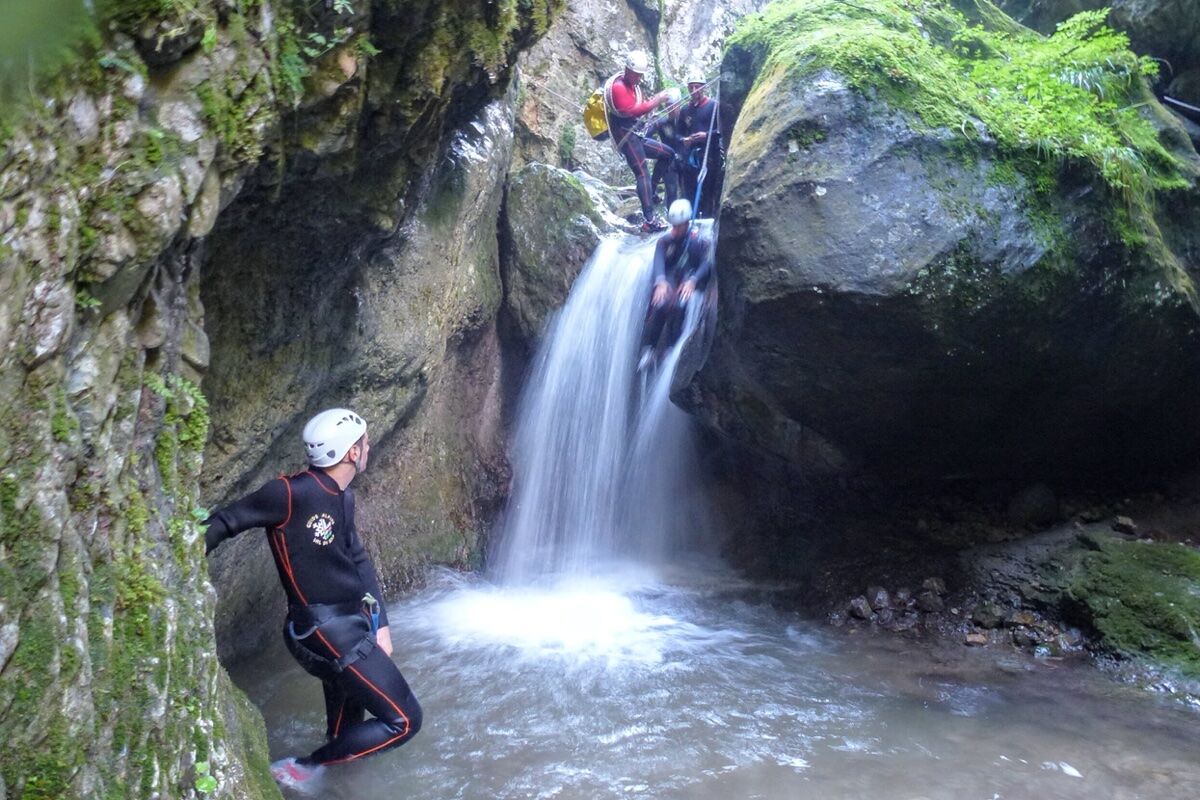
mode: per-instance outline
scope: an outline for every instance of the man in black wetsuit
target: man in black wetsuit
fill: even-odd
[[[699,216],[706,218],[715,217],[722,187],[724,174],[724,149],[722,140],[719,103],[705,94],[708,84],[700,71],[692,71],[686,79],[690,99],[680,112],[680,126],[684,135],[682,141],[684,152],[681,171],[684,196],[695,202],[696,190],[707,147],[707,171],[699,202]],[[712,141],[707,142],[711,129]]]
[[[348,485],[367,465],[369,446],[365,422],[351,410],[331,409],[314,416],[303,429],[310,470],[272,480],[253,493],[215,512],[206,521],[206,553],[225,540],[251,528],[265,528],[277,570],[289,604],[284,636],[287,647],[304,669],[323,681],[327,719],[327,743],[305,757],[282,759],[271,766],[277,782],[308,789],[325,766],[347,762],[401,745],[419,731],[423,711],[391,657],[392,642],[376,573],[357,533],[354,520],[354,496]]]
[[[650,307],[643,331],[638,369],[646,369],[654,361],[655,353],[664,334],[667,342],[672,343],[678,338],[682,325],[684,308],[695,293],[704,291],[713,270],[713,248],[711,238],[702,234],[699,229],[691,229],[691,202],[682,198],[671,204],[668,213],[669,231],[661,236],[656,243],[653,265],[653,284]]]
[[[680,123],[680,117],[682,105],[682,93],[676,88],[667,89],[667,109],[666,113],[649,123],[644,132],[646,139],[655,138],[674,151],[676,157],[655,159],[651,177],[651,192],[656,198],[659,185],[664,187],[664,204],[668,207],[682,195],[681,178],[678,160],[684,153],[682,129]]]

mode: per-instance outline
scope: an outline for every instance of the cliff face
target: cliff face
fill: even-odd
[[[381,565],[393,577],[429,558],[466,561],[472,551],[474,498],[495,494],[502,478],[498,456],[476,476],[460,473],[466,447],[498,453],[494,429],[456,425],[460,417],[485,419],[493,375],[477,375],[495,342],[486,322],[500,304],[495,240],[450,235],[455,225],[498,213],[508,131],[504,111],[485,112],[477,132],[450,136],[503,91],[513,53],[545,31],[556,3],[332,3],[320,7],[265,0],[109,2],[82,21],[70,55],[20,105],[6,104],[0,160],[0,461],[0,777],[0,796],[273,797],[260,721],[220,671],[211,619],[213,594],[204,565],[200,507],[291,464],[282,456],[307,412],[325,403],[358,403],[383,443],[379,473],[427,502],[395,510],[380,501],[363,526],[407,525],[414,542]],[[198,485],[210,417],[209,396],[217,413],[206,488]],[[409,313],[411,341],[389,323]],[[466,176],[460,166],[482,159],[489,168]],[[348,348],[364,353],[358,365],[341,360]],[[245,337],[247,313],[257,313],[254,336]]]
[[[646,77],[647,88],[656,91],[666,86],[681,86],[690,67],[716,78],[725,41],[739,18],[766,7],[768,0],[669,0],[659,3],[630,0],[626,3],[603,4],[586,2],[569,4],[545,37],[520,56],[521,89],[517,109],[517,163],[536,162],[583,170],[616,186],[633,182],[624,160],[615,153],[611,141],[591,141],[580,124],[580,110],[587,97],[609,77],[622,69],[629,49],[644,49],[653,59],[653,74]]]

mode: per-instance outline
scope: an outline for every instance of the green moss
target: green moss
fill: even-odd
[[[558,152],[560,163],[564,166],[569,166],[573,161],[574,152],[576,144],[576,133],[574,124],[570,123],[566,123],[561,127],[558,139]]]
[[[271,776],[269,768],[269,755],[266,731],[261,715],[241,690],[229,680],[227,674],[222,671],[218,677],[221,695],[225,700],[226,706],[216,718],[214,737],[227,742],[238,750],[246,767],[246,780],[252,789],[253,797],[277,797],[278,788]],[[229,720],[229,727],[225,725],[221,720]]]
[[[42,517],[33,503],[25,500],[23,504],[19,489],[23,485],[29,485],[29,478],[10,472],[0,476],[0,542],[7,550],[6,566],[11,569],[8,579],[4,581],[5,597],[17,607],[32,599],[51,576],[45,562],[44,553],[45,543],[42,536]]]
[[[63,387],[58,387],[55,391],[55,399],[51,421],[51,430],[54,440],[60,443],[70,443],[79,433],[79,423],[70,410]]]
[[[970,311],[986,304],[991,298],[999,269],[996,265],[984,265],[974,254],[971,247],[964,241],[952,252],[921,270],[908,288],[909,292],[931,303],[949,303],[959,311]]]
[[[201,99],[203,113],[222,143],[229,158],[239,161],[254,162],[262,155],[264,142],[260,130],[260,115],[274,113],[274,105],[267,101],[272,95],[270,77],[263,72],[255,75],[248,87],[240,96],[234,96],[229,87],[206,83],[197,88],[197,96]]]
[[[16,125],[24,115],[41,113],[38,101],[47,96],[50,84],[55,83],[60,74],[78,68],[81,57],[91,53],[98,47],[99,37],[95,23],[84,0],[41,0],[36,3],[8,4],[5,9],[4,28],[0,35],[0,51],[5,55],[0,64],[0,145],[10,138]]]
[[[146,21],[165,19],[175,21],[180,24],[193,21],[202,21],[206,19],[207,4],[193,0],[97,0],[95,5],[98,16],[104,24],[114,24],[127,30],[132,30]]]
[[[150,636],[151,617],[157,614],[158,607],[167,594],[162,584],[146,569],[146,555],[139,549],[135,549],[133,553],[118,560],[116,566],[116,602],[115,611],[121,612],[122,619],[131,624],[139,637]]]
[[[127,526],[127,531],[135,537],[144,532],[151,516],[142,493],[135,484],[127,493],[125,515]]]
[[[1068,585],[1067,593],[1101,636],[1103,645],[1113,651],[1130,656],[1147,657],[1176,668],[1189,677],[1200,677],[1200,551],[1181,545],[1090,537],[1088,543],[1096,549],[1086,555],[1075,577]]]
[[[1180,189],[1188,184],[1184,165],[1163,146],[1154,125],[1138,113],[1138,105],[1146,94],[1144,78],[1156,73],[1156,64],[1129,51],[1127,38],[1104,25],[1105,11],[1083,13],[1060,25],[1056,34],[1046,38],[1004,20],[986,0],[924,0],[865,0],[853,4],[829,0],[782,0],[742,22],[729,45],[746,53],[753,68],[762,67],[756,82],[764,86],[784,75],[802,79],[822,69],[832,69],[858,91],[911,114],[916,125],[977,142],[983,129],[1004,156],[1028,163],[1074,162],[1085,166],[1131,206],[1145,204],[1153,191]],[[966,8],[988,27],[970,24],[957,6]]]
[[[73,779],[83,761],[83,753],[69,729],[67,720],[60,716],[51,722],[50,729],[42,740],[29,750],[29,761],[21,765],[27,776],[20,797],[24,800],[60,800],[74,795]]]
[[[60,714],[50,714],[47,731],[34,741],[25,728],[31,720],[47,716],[47,708],[59,702],[54,692],[63,667],[60,659],[61,631],[42,615],[35,613],[22,619],[18,644],[5,671],[7,675],[19,675],[19,681],[8,681],[5,690],[14,689],[6,709],[4,720],[0,725],[0,771],[9,787],[18,791],[22,798],[59,798],[72,796],[71,783],[84,755],[67,730],[68,721]]]

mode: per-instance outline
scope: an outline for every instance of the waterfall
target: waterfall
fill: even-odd
[[[655,566],[667,564],[675,551],[704,539],[710,519],[697,478],[698,462],[691,419],[669,401],[671,379],[684,344],[697,328],[705,298],[697,293],[688,305],[682,336],[662,354],[655,369],[637,371],[638,347],[649,296],[654,242],[617,236],[602,241],[579,276],[566,303],[549,324],[520,402],[512,458],[513,490],[495,538],[490,570],[502,584],[520,584],[550,577],[591,576],[618,562]]]

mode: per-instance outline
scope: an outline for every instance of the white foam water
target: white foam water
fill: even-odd
[[[704,495],[695,477],[697,460],[691,419],[669,401],[670,382],[684,345],[697,327],[704,296],[697,293],[688,305],[680,339],[663,353],[656,369],[638,371],[639,342],[647,309],[654,242],[622,237],[604,239],[579,276],[564,307],[551,322],[520,403],[512,452],[513,486],[509,505],[497,529],[488,573],[501,584],[513,586],[563,577],[592,575],[616,561],[666,565],[682,550],[694,550],[711,526]]]

